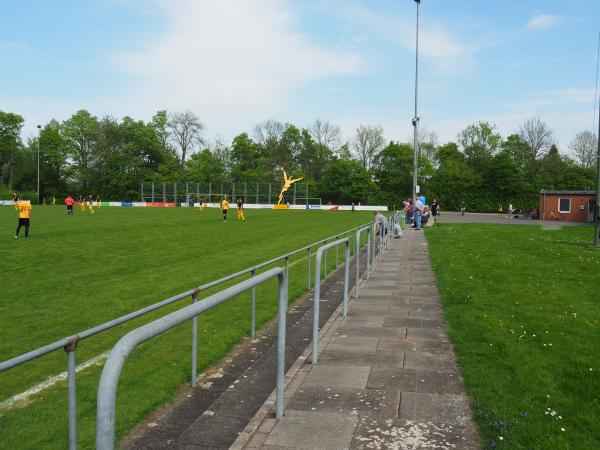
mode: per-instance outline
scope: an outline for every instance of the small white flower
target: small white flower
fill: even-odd
[[[499,436],[499,440],[503,440],[503,437],[501,436]]]
[[[589,368],[589,371],[593,371],[593,369],[591,368]]]
[[[565,430],[566,429],[561,427],[561,431],[564,432]]]

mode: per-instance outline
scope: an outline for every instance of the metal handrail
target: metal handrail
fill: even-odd
[[[312,364],[316,364],[318,357],[318,343],[319,323],[320,283],[321,261],[324,252],[330,248],[337,247],[343,244],[345,247],[345,260],[344,283],[343,310],[344,319],[347,314],[349,274],[349,262],[350,256],[349,246],[350,242],[349,238],[343,238],[322,246],[317,251],[315,259],[315,283],[313,295],[313,328],[312,333],[313,337],[312,346]]]
[[[283,259],[288,259],[293,256],[306,250],[319,245],[341,234],[348,234],[366,225],[361,225],[334,236],[313,243],[293,251],[221,278],[181,293],[141,309],[104,323],[74,335],[63,338],[45,346],[43,346],[0,363],[0,372],[4,371],[44,355],[60,349],[65,349],[69,345],[76,345],[81,340],[85,339],[136,318],[188,297],[196,296],[201,292],[239,277],[256,271]]]
[[[189,297],[191,298],[192,304],[196,303],[201,292],[248,274],[255,278],[257,270],[261,269],[284,259],[286,276],[289,270],[288,263],[290,257],[308,250],[308,289],[311,289],[311,248],[321,245],[334,238],[337,240],[340,236],[348,236],[360,229],[375,225],[372,220],[366,224],[355,227],[331,237],[321,240],[261,263],[173,296],[133,312],[104,323],[20,355],[0,363],[0,372],[2,372],[57,350],[64,349],[67,354],[67,365],[69,417],[69,448],[73,450],[77,448],[76,430],[77,426],[76,415],[76,365],[75,354],[79,341],[88,338],[139,317]],[[192,321],[192,352],[191,383],[195,386],[197,375],[197,321],[194,317]],[[256,329],[255,310],[256,295],[254,286],[252,292],[252,312],[251,335],[255,336]],[[372,263],[374,262],[375,252],[375,239],[373,239]],[[360,244],[355,250],[358,255],[360,249]]]
[[[190,305],[131,331],[121,338],[113,348],[104,366],[99,384],[97,400],[96,439],[96,448],[102,450],[114,449],[115,433],[116,392],[121,371],[130,353],[139,345],[171,329],[196,317],[202,313],[221,304],[250,289],[275,277],[279,279],[279,312],[277,355],[276,418],[282,417],[284,406],[285,338],[286,328],[287,292],[287,280],[285,270],[281,268],[273,268],[250,279],[241,282],[206,298],[201,302]]]

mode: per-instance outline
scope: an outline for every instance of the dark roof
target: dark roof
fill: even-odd
[[[545,194],[548,195],[591,195],[595,196],[596,195],[596,191],[587,191],[565,190],[546,190],[542,189],[540,192],[541,195]]]

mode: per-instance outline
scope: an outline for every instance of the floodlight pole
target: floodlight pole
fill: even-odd
[[[596,191],[595,220],[595,224],[594,245],[596,248],[600,248],[600,112],[599,112],[598,121],[597,149],[596,161],[597,169],[597,182]],[[598,104],[599,111],[600,111],[600,100]]]
[[[413,181],[412,188],[413,208],[416,208],[417,194],[418,170],[418,125],[419,121],[417,105],[418,107],[418,54],[419,32],[419,12],[420,0],[414,0],[417,5],[416,28],[416,41],[415,86],[415,109],[414,116],[412,120],[412,123],[414,131],[413,156]]]
[[[38,206],[40,203],[40,159],[41,129],[41,125],[37,124],[38,133],[37,154],[37,200]]]

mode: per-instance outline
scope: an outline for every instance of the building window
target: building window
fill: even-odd
[[[558,207],[559,213],[570,213],[571,211],[571,199],[569,198],[559,198],[559,202]]]

